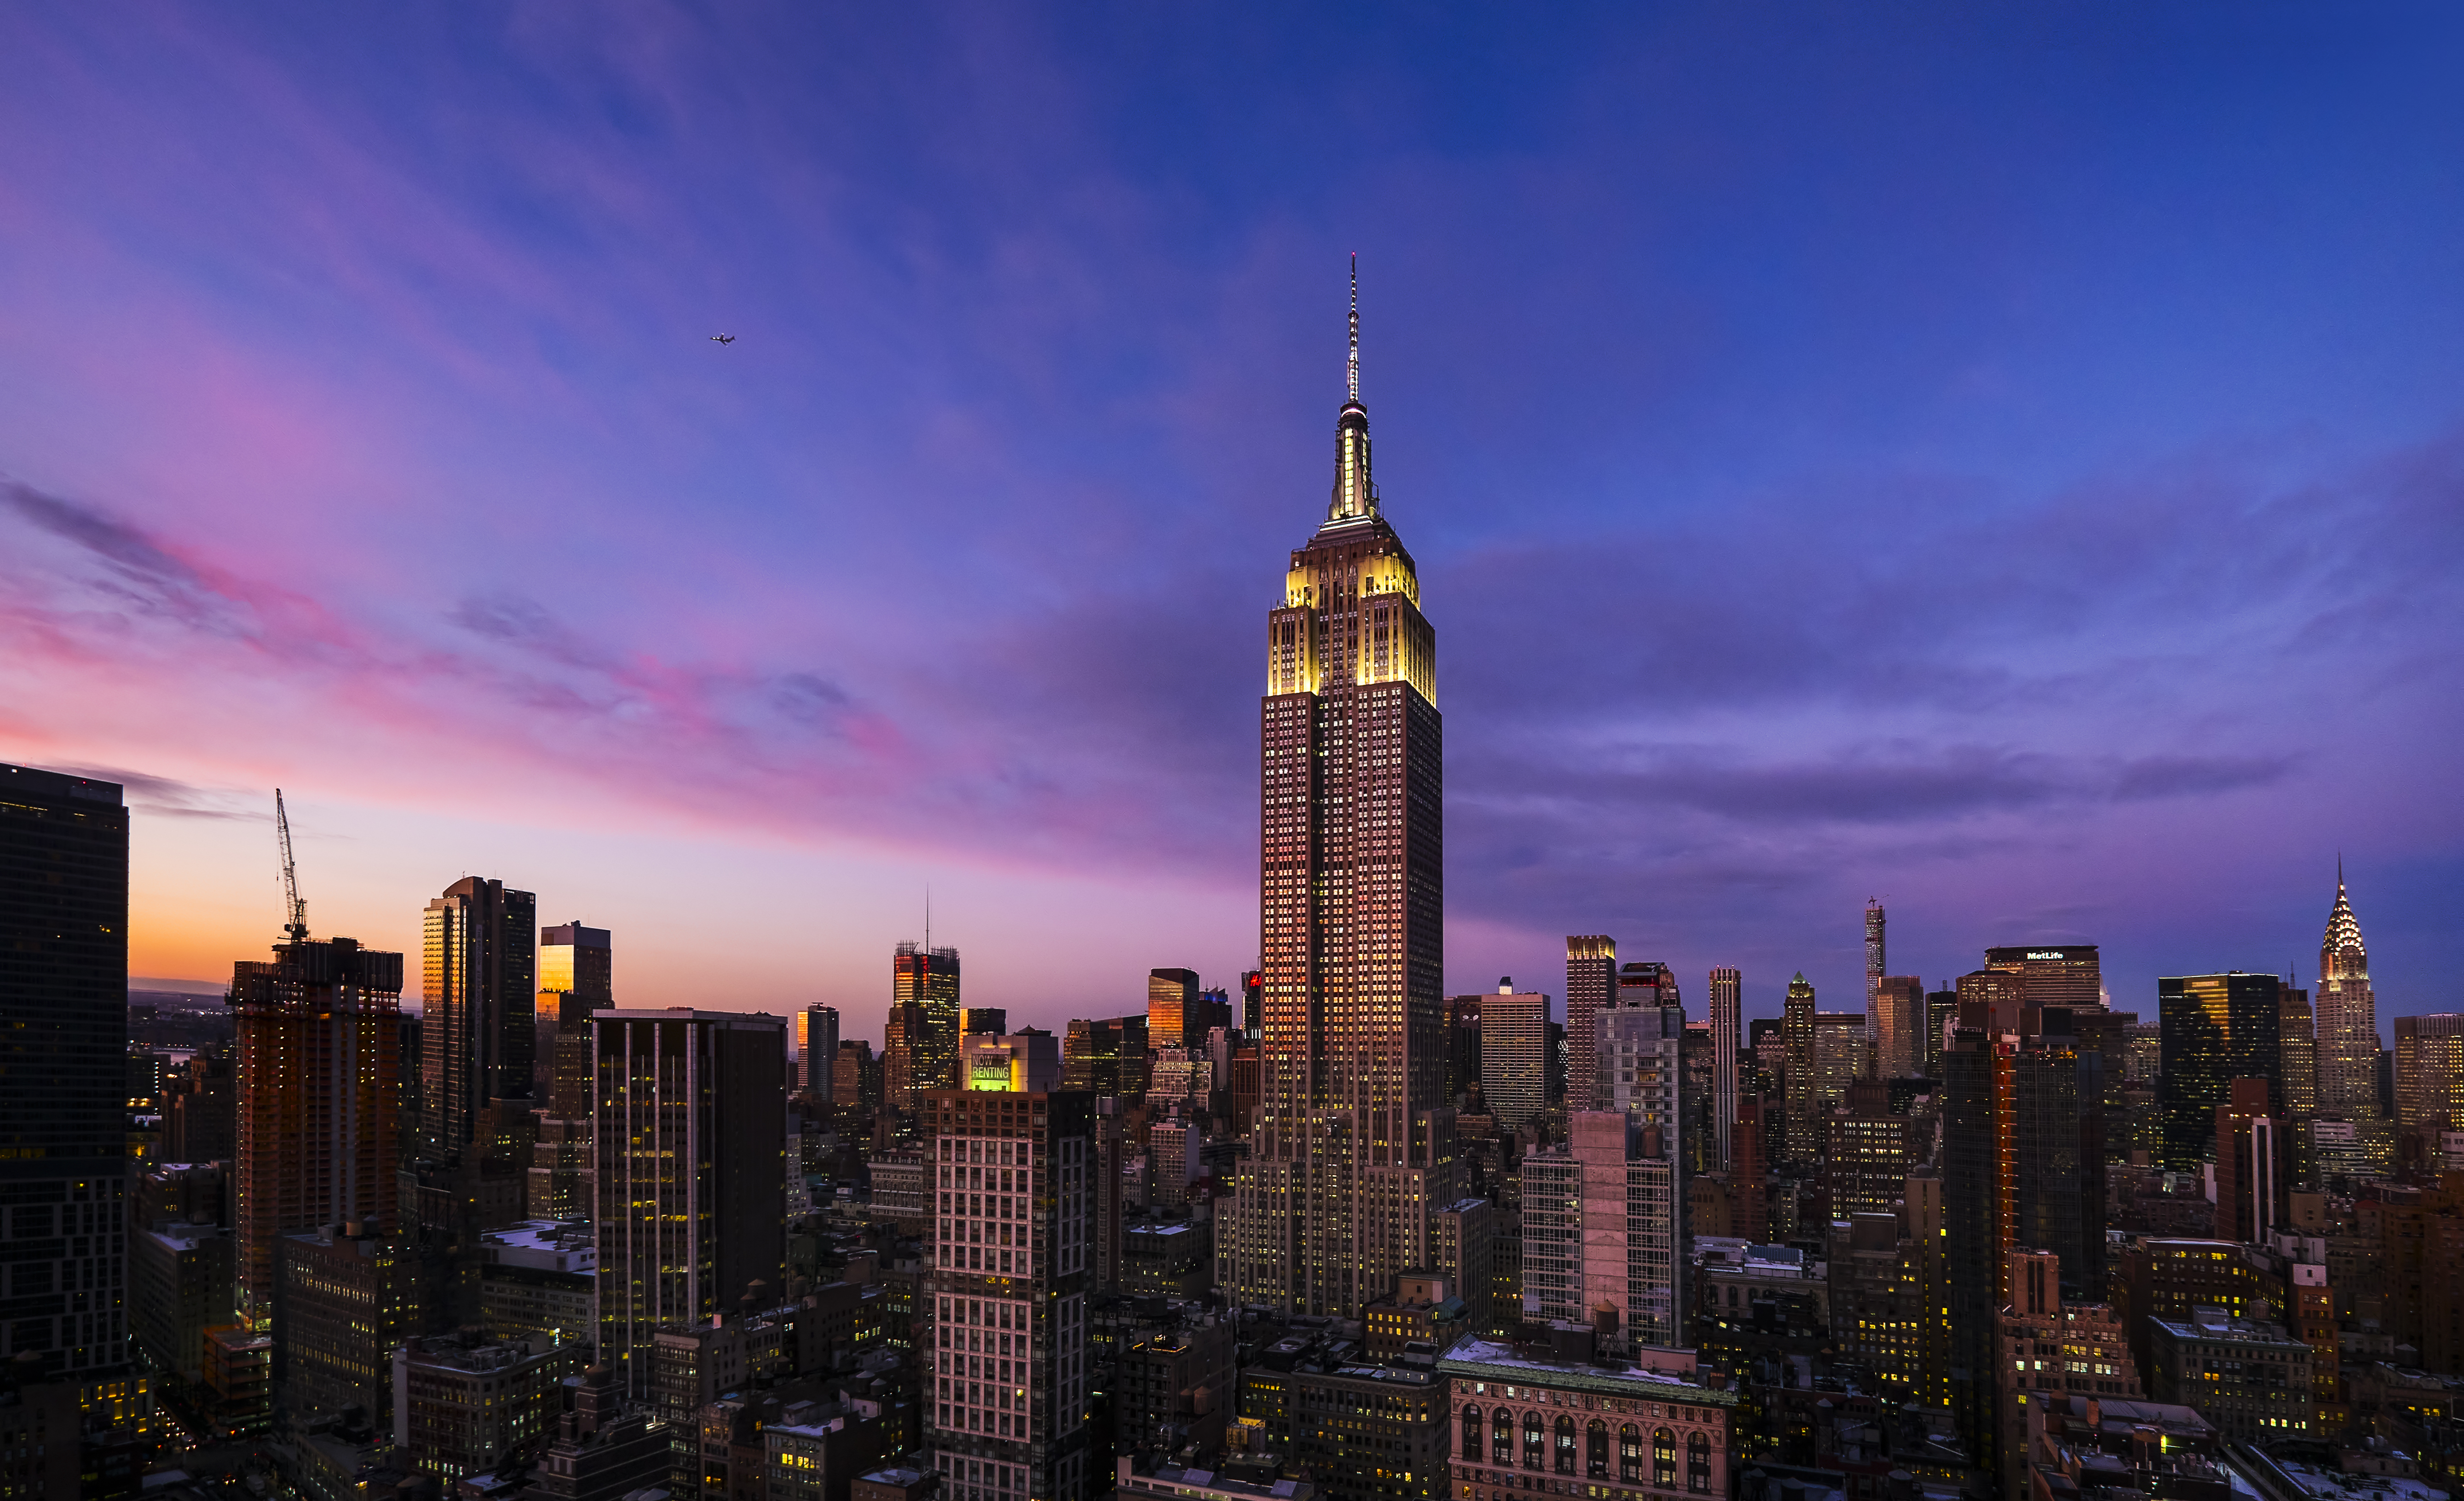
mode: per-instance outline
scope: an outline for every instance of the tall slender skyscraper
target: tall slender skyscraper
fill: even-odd
[[[0,1242],[12,1280],[8,1313],[11,1350],[36,1355],[47,1378],[87,1380],[128,1360],[125,1237],[128,819],[120,784],[0,763],[0,1199],[8,1208]]]
[[[539,940],[537,1034],[542,1042],[541,1056],[535,1060],[535,1075],[545,1075],[544,1087],[535,1086],[533,1097],[548,1102],[550,1115],[564,1119],[586,1119],[590,1111],[591,1015],[613,1005],[611,932],[574,922],[541,929]]]
[[[1405,1269],[1428,1264],[1431,1219],[1452,1195],[1452,1110],[1443,1106],[1441,719],[1435,702],[1435,634],[1421,612],[1415,562],[1380,512],[1358,379],[1358,320],[1355,278],[1347,397],[1338,414],[1334,483],[1324,524],[1289,557],[1281,604],[1267,615],[1267,686],[1262,705],[1262,1117],[1226,1217],[1225,1284],[1236,1302],[1351,1317]]]
[[[949,1087],[957,1065],[961,1004],[959,955],[956,947],[928,947],[911,940],[898,943],[893,958],[893,997],[886,1026],[882,1065],[886,1104],[906,1111],[919,1111],[931,1091]]]
[[[1785,1161],[1811,1160],[1817,1152],[1817,1100],[1819,1082],[1816,1070],[1815,990],[1799,970],[1786,990],[1781,1026],[1784,1061],[1782,1081],[1785,1123]]]
[[[1715,1130],[1716,1134],[1715,1164],[1720,1172],[1731,1171],[1734,1127],[1737,1116],[1737,1087],[1741,1004],[1741,973],[1733,967],[1718,967],[1708,972],[1707,992],[1714,1048]]]
[[[1596,935],[1567,937],[1566,1023],[1570,1109],[1576,1111],[1596,1109],[1597,1014],[1617,1001],[1616,942],[1612,937]]]
[[[536,992],[536,899],[532,893],[507,888],[501,880],[466,876],[428,904],[423,922],[423,1003],[421,1033],[422,1152],[435,1163],[458,1162],[474,1138],[483,1110],[504,1098],[528,1098],[533,1085]]]
[[[2376,1071],[2380,1044],[2365,946],[2347,894],[2340,861],[2336,895],[2322,939],[2316,1001],[2318,1094],[2320,1114],[2359,1122],[2379,1119]]]
[[[795,1045],[799,1088],[826,1101],[831,1099],[833,1068],[839,1049],[839,1015],[835,1007],[816,1004],[795,1013]]]
[[[1886,974],[1885,911],[1878,899],[1869,898],[1864,915],[1865,928],[1864,948],[1868,1026],[1869,1033],[1879,1041],[1881,1035],[1877,994],[1881,982]]]

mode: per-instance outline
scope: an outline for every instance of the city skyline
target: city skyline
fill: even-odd
[[[263,804],[292,788],[315,931],[411,953],[414,896],[483,871],[625,931],[632,1002],[879,1011],[878,959],[934,890],[979,992],[1030,1026],[1125,1010],[1158,963],[1225,981],[1254,963],[1246,632],[1286,537],[1282,497],[1313,492],[1342,256],[1360,252],[1390,465],[1431,590],[1450,602],[1450,994],[1553,973],[1566,933],[1611,933],[1694,982],[1731,964],[1757,1017],[1799,968],[1837,1006],[1859,988],[1858,901],[1891,905],[1894,969],[1940,984],[1989,943],[2097,941],[2119,1003],[2149,1011],[2158,976],[2301,965],[2340,851],[2372,938],[2377,1020],[2443,1010],[2464,839],[2433,749],[2454,739],[2460,309],[2443,260],[2464,209],[2417,171],[2453,154],[2437,55],[2409,18],[2247,18],[1900,19],[1778,39],[1716,11],[1574,14],[1544,43],[1499,20],[1416,29],[1370,16],[1343,49],[1292,19],[978,18],[952,49],[944,18],[759,19],[609,40],[549,24],[231,16],[132,34],[65,12],[6,20],[9,218],[0,271],[29,295],[0,340],[0,756],[129,786],[135,972],[209,982],[279,927]],[[800,938],[713,954],[706,934],[737,920]],[[2193,846],[2233,881],[2179,882],[2172,854]],[[464,113],[388,109],[405,78]],[[931,590],[890,560],[932,556]]]

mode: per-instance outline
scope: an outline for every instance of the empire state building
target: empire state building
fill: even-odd
[[[1266,617],[1266,689],[1262,703],[1262,1107],[1250,1156],[1237,1172],[1228,1213],[1219,1206],[1218,1281],[1239,1303],[1348,1318],[1391,1291],[1397,1272],[1433,1264],[1432,1215],[1451,1203],[1455,1162],[1452,1110],[1442,1107],[1441,718],[1435,703],[1435,643],[1411,556],[1382,514],[1372,472],[1368,417],[1359,396],[1357,283],[1354,270],[1347,399],[1338,412],[1333,487],[1324,524],[1290,557],[1279,605]]]

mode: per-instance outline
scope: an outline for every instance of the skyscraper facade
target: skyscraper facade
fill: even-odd
[[[1780,1030],[1783,1053],[1784,1145],[1785,1160],[1794,1161],[1811,1157],[1819,1139],[1815,1047],[1815,990],[1799,970],[1793,978],[1784,997]]]
[[[47,1378],[79,1380],[123,1366],[128,1359],[124,1187],[126,1123],[128,819],[120,784],[13,765],[0,765],[0,1194],[7,1207],[0,1247],[12,1277],[8,1316],[11,1350],[36,1355]]]
[[[1148,1034],[1151,1047],[1190,1048],[1203,1041],[1204,1029],[1199,1012],[1199,978],[1195,971],[1183,968],[1157,968],[1150,971],[1148,985]],[[1192,1033],[1194,1025],[1198,1027],[1194,1040]]]
[[[2375,1121],[2379,1114],[2375,1074],[2380,1044],[2365,945],[2349,901],[2340,864],[2336,895],[2322,939],[2316,1000],[2317,1057],[2319,1106],[2321,1114],[2359,1122]]]
[[[839,1042],[839,1012],[832,1006],[814,1004],[795,1013],[795,1046],[799,1087],[827,1102],[832,1096],[832,1081]]]
[[[422,1155],[438,1163],[459,1163],[479,1131],[482,1113],[501,1100],[529,1097],[533,1083],[537,982],[536,897],[495,879],[466,876],[427,905],[423,924],[423,1001],[421,1032]]]
[[[1925,1007],[1924,984],[1918,976],[1872,977],[1872,999],[1869,1021],[1874,1036],[1877,1076],[1889,1079],[1922,1075],[1925,1061]]]
[[[2419,1138],[2426,1155],[2436,1153],[2441,1133],[2464,1131],[2464,1015],[2449,1013],[2395,1018],[2394,1065],[2397,1125],[2400,1131]]]
[[[1490,1113],[1510,1131],[1540,1115],[1547,1106],[1548,997],[1541,993],[1513,991],[1510,978],[1502,978],[1497,991],[1482,998],[1480,1059],[1483,1096]]]
[[[2038,1006],[2096,1007],[2104,1004],[2098,945],[2087,944],[1994,947],[1986,950],[1986,970],[2015,975],[2021,978],[2027,1003]]]
[[[1095,1289],[1096,1101],[1089,1093],[953,1091],[928,1095],[926,1119],[936,1238],[915,1320],[926,1371],[924,1443],[945,1501],[1084,1501],[1111,1490],[1110,1455],[1091,1452],[1087,1420],[1092,1387],[1089,1297]]]
[[[539,938],[533,1099],[548,1101],[551,1115],[586,1115],[592,1012],[612,1006],[612,944],[609,930],[591,928],[577,922],[542,928]],[[578,1080],[582,1091],[578,1111],[572,1086]],[[560,1080],[566,1085],[563,1098],[557,1093]]]
[[[1598,1013],[1616,1001],[1616,942],[1610,936],[1569,936],[1566,941],[1566,1021],[1570,1098],[1575,1111],[1595,1108]]]
[[[1706,989],[1714,1052],[1714,1093],[1715,1170],[1730,1172],[1737,1108],[1741,1011],[1741,973],[1733,967],[1720,967],[1710,970]]]
[[[1420,609],[1416,563],[1379,510],[1365,407],[1359,402],[1356,291],[1347,398],[1338,414],[1335,475],[1325,522],[1289,559],[1280,605],[1267,615],[1266,692],[1262,703],[1262,1113],[1251,1154],[1237,1177],[1230,1221],[1234,1300],[1295,1312],[1352,1315],[1404,1269],[1426,1263],[1430,1214],[1452,1201],[1451,1110],[1443,1106],[1441,719],[1435,701],[1435,633]]]
[[[2267,1081],[2275,1110],[2281,1107],[2280,982],[2276,976],[2231,972],[2223,974],[2159,979],[2162,1061],[2158,1093],[2163,1124],[2158,1166],[2192,1173],[2212,1157],[2216,1106],[2229,1102],[2231,1080],[2254,1077]]]
[[[1619,1335],[1638,1343],[1670,1348],[1684,1344],[1686,1328],[1686,1192],[1673,1135],[1623,1112],[1576,1112],[1569,1116],[1570,1141],[1529,1153],[1523,1164],[1524,1316],[1527,1320],[1592,1323],[1603,1309],[1616,1310]]]
[[[1864,954],[1866,973],[1866,994],[1869,1029],[1879,1038],[1881,1030],[1877,1001],[1877,990],[1887,972],[1885,931],[1886,914],[1879,900],[1869,898],[1864,915]]]
[[[273,960],[235,963],[231,990],[238,1088],[232,1184],[239,1309],[244,1318],[268,1318],[275,1304],[278,1243],[285,1234],[347,1224],[389,1231],[398,1228],[400,1056],[398,1016],[405,957],[363,948],[354,939],[307,940],[304,936],[275,945]]]
[[[2316,1186],[2317,1167],[2313,1132],[2318,1114],[2316,1031],[2310,993],[2288,982],[2279,987],[2278,1043],[2282,1114],[2287,1138],[2283,1151],[2293,1185]],[[2123,1134],[2108,1128],[2108,1148],[2123,1144]],[[2120,1068],[2109,1065],[2108,1074],[2118,1078]]]
[[[893,996],[886,1025],[882,1064],[886,1103],[900,1110],[916,1111],[931,1091],[952,1087],[957,1058],[961,1004],[959,954],[955,947],[929,948],[913,941],[901,941],[893,954]]]
[[[780,1018],[686,1009],[609,1010],[595,1016],[598,1360],[615,1369],[621,1385],[638,1401],[651,1396],[650,1349],[663,1324],[707,1324],[715,1313],[735,1308],[757,1278],[774,1291],[783,1286],[785,1203],[784,1026]]]

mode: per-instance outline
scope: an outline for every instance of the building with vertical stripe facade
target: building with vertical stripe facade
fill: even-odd
[[[935,1248],[915,1319],[925,1362],[924,1442],[946,1501],[1084,1501],[1110,1486],[1111,1457],[1089,1449],[1089,1295],[1095,1289],[1096,1098],[1090,1093],[946,1090],[927,1096]]]

